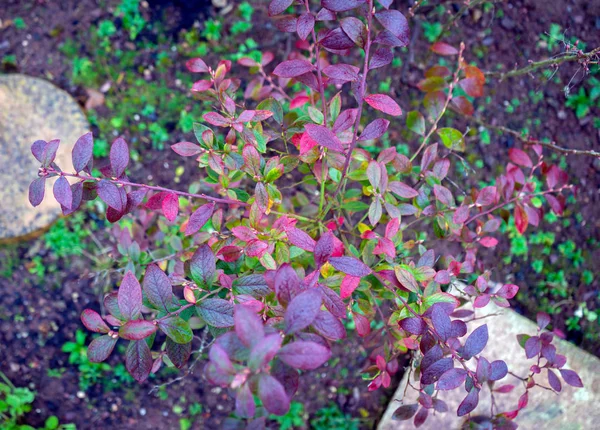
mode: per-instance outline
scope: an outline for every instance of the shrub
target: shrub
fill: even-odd
[[[33,142],[32,151],[41,164],[38,178],[31,184],[29,197],[34,206],[42,202],[46,179],[57,176],[52,193],[68,215],[84,201],[99,198],[106,204],[106,218],[113,223],[130,214],[140,221],[119,234],[119,251],[132,256],[117,291],[104,297],[105,317],[88,308],[81,315],[84,326],[100,335],[89,344],[88,357],[91,362],[106,361],[119,340],[129,341],[125,357],[126,369],[141,383],[165,363],[182,369],[193,352],[194,328],[213,336],[205,378],[235,392],[237,417],[260,427],[268,414],[285,415],[302,371],[317,369],[331,357],[330,343],[346,338],[343,320],[350,317],[371,350],[368,390],[389,386],[401,355],[410,354],[419,377],[419,404],[400,406],[394,416],[421,425],[430,411],[445,412],[448,408],[439,392],[464,388],[467,394],[455,413],[464,417],[476,408],[481,390],[487,388],[500,395],[516,387],[500,384],[509,371],[504,361],[488,361],[482,353],[490,340],[484,323],[467,336],[467,322],[474,319],[474,311],[463,308],[469,302],[476,310],[492,303],[506,308],[519,289],[515,284],[495,284],[477,254],[481,248],[494,248],[499,241],[494,235],[512,211],[518,234],[537,224],[547,209],[561,215],[571,186],[564,171],[544,159],[543,148],[555,145],[525,138],[526,147],[509,149],[504,170],[491,185],[459,192],[461,178],[451,178],[453,162],[464,164],[465,133],[446,125],[455,115],[471,117],[475,98],[483,96],[486,73],[465,61],[465,48],[436,41],[430,51],[447,58],[453,66],[432,66],[417,86],[424,94],[421,111],[406,112],[406,128],[419,139],[418,148],[405,157],[393,147],[380,147],[388,128],[400,129],[401,106],[389,95],[369,92],[369,72],[392,63],[395,48],[410,44],[408,20],[386,0],[322,0],[320,8],[291,0],[273,0],[268,9],[280,31],[298,33],[297,51],[276,65],[272,53],[263,51],[261,59],[241,58],[238,65],[248,68],[253,78],[248,83],[230,75],[235,65],[225,60],[210,66],[198,57],[187,62],[189,71],[203,75],[190,89],[199,99],[211,101],[215,108],[193,127],[198,142],[179,142],[171,147],[179,156],[195,158],[203,174],[204,193],[196,187],[187,192],[132,182],[125,174],[129,161],[128,144],[120,137],[111,145],[108,164],[92,177],[93,139],[90,132],[78,139],[72,152],[75,172],[64,172],[54,162],[59,140]],[[564,369],[566,358],[556,352],[547,314],[539,313],[537,334],[518,336],[527,357],[537,361],[523,378],[523,395],[511,411],[492,410],[490,418],[497,428],[515,428],[513,420],[527,404],[528,395],[543,373],[554,391],[562,390],[558,374],[568,385],[583,386],[575,371]],[[139,258],[150,246],[143,234],[158,225],[179,226],[178,251],[161,259]],[[359,146],[368,144],[377,149],[372,154]],[[373,320],[382,320],[381,328],[371,330]],[[542,209],[531,201],[545,201]],[[360,56],[361,64],[348,64]]]

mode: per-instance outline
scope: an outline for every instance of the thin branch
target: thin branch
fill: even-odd
[[[580,51],[573,54],[563,56],[530,63],[528,66],[507,72],[497,72],[489,71],[484,73],[486,77],[500,78],[498,79],[503,82],[504,79],[528,74],[540,68],[552,66],[556,67],[565,62],[577,61],[586,64],[590,64],[591,62],[598,63],[598,56],[600,53],[600,47],[596,47],[596,48],[586,53]]]
[[[525,136],[521,133],[503,126],[498,126],[489,124],[479,118],[472,116],[473,117],[463,116],[468,120],[489,129],[497,130],[502,133],[511,135],[526,145],[539,145],[558,152],[570,155],[582,155],[600,158],[600,152],[593,150],[575,149],[562,147],[553,142],[544,142],[533,138],[527,135]]]

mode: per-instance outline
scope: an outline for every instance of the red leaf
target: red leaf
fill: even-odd
[[[215,203],[208,203],[201,206],[197,209],[193,213],[188,221],[185,232],[186,236],[192,235],[198,232],[206,223],[211,217],[214,211]]]
[[[140,284],[134,274],[129,270],[124,277],[119,288],[117,297],[118,307],[122,315],[128,320],[134,320],[139,318],[141,314],[142,300],[142,292]]]
[[[194,156],[201,153],[203,149],[199,145],[189,142],[184,141],[173,145],[171,145],[171,149],[179,155],[186,157]]]
[[[368,335],[370,332],[370,323],[368,319],[364,316],[360,314],[356,313],[353,313],[353,317],[356,329],[357,332],[360,337],[364,337]]]
[[[85,309],[81,315],[81,320],[85,327],[89,330],[98,333],[107,333],[111,330],[98,313],[90,309]]]
[[[472,116],[474,112],[474,108],[471,102],[466,98],[462,96],[457,97],[452,97],[451,103],[456,110],[461,113],[468,116]]]
[[[363,141],[376,139],[382,136],[386,132],[388,127],[390,123],[388,120],[382,119],[381,118],[373,121],[365,127],[363,131],[357,141]]]
[[[482,189],[479,193],[476,200],[476,205],[481,206],[487,206],[492,204],[496,201],[497,195],[497,190],[495,186],[487,186]]]
[[[194,83],[191,88],[192,93],[193,92],[202,92],[206,91],[212,87],[213,86],[213,82],[209,80],[200,80],[195,82]]]
[[[291,60],[285,61],[281,63],[274,69],[273,74],[280,77],[285,78],[292,78],[311,72],[315,70],[314,65],[305,60],[297,59],[295,60]]]
[[[157,330],[157,326],[153,322],[141,319],[129,321],[119,328],[119,335],[123,338],[129,340],[142,340],[153,334]]]
[[[430,50],[440,55],[447,56],[453,55],[457,55],[459,52],[457,49],[450,45],[446,43],[442,42],[437,42],[433,44],[432,44],[430,48]]]
[[[129,153],[128,146],[124,139],[119,137],[112,143],[109,156],[113,175],[114,177],[118,178],[122,176],[129,162]]]
[[[509,157],[512,162],[518,165],[531,168],[533,165],[531,160],[529,156],[523,150],[516,148],[510,148],[509,151]]]
[[[82,171],[88,164],[92,160],[93,152],[93,137],[90,131],[79,138],[76,142],[73,148],[72,153],[72,160],[75,171],[78,172]]]
[[[498,244],[498,240],[496,238],[488,236],[484,237],[483,236],[480,240],[480,244],[485,247],[487,248],[491,248],[496,246]]]
[[[277,355],[282,361],[292,367],[303,370],[313,370],[324,364],[331,357],[331,352],[329,348],[317,343],[309,341],[294,341],[282,347],[279,351]]]
[[[515,227],[520,234],[522,234],[526,231],[528,224],[528,216],[526,210],[520,204],[515,205],[514,214]]]
[[[312,124],[306,124],[305,127],[306,131],[310,137],[320,145],[337,152],[343,152],[343,148],[340,141],[335,134],[331,130],[324,126]]]
[[[179,199],[176,193],[168,193],[162,201],[162,211],[168,221],[173,222],[177,217],[179,209]]]
[[[230,121],[217,112],[209,112],[202,116],[204,120],[212,125],[223,127],[226,127],[230,125]]]
[[[519,289],[520,288],[516,285],[512,284],[505,284],[497,291],[496,295],[507,299],[512,299],[517,293]]]
[[[344,299],[350,297],[354,290],[359,286],[360,282],[360,277],[349,276],[345,276],[342,281],[340,287],[340,295],[341,299]]]
[[[443,186],[435,184],[433,188],[434,194],[437,200],[443,204],[449,207],[454,207],[454,199],[452,194],[450,190]]]
[[[187,69],[191,72],[200,73],[208,72],[208,67],[204,61],[202,59],[198,58],[194,58],[187,61],[186,64]]]
[[[479,80],[475,78],[466,78],[459,81],[459,85],[469,96],[474,97],[482,97],[484,94],[483,90],[483,86]]]
[[[374,108],[387,114],[394,116],[398,116],[402,114],[402,111],[398,104],[390,97],[384,94],[373,94],[365,97],[365,102]]]
[[[68,181],[64,176],[60,176],[54,184],[53,189],[53,193],[56,200],[63,206],[68,209],[71,209],[73,201],[73,196],[72,191],[70,185]]]

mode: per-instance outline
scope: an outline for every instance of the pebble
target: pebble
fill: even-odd
[[[559,110],[557,113],[557,117],[562,120],[568,119],[567,118],[567,113],[563,110]]]
[[[508,30],[510,30],[514,29],[516,25],[514,21],[510,18],[506,16],[504,17],[503,17],[500,23],[502,27]]]
[[[145,408],[141,408],[139,411],[139,412],[141,416],[145,416],[147,412]]]
[[[83,391],[78,391],[76,395],[79,399],[84,399],[86,396],[85,392]]]

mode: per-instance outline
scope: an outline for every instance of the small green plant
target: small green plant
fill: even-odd
[[[440,22],[436,22],[430,23],[425,21],[421,23],[423,28],[423,33],[426,39],[431,43],[435,42],[442,34],[443,27]]]
[[[580,87],[577,94],[569,95],[565,103],[566,106],[574,110],[578,119],[582,119],[588,115],[594,106],[598,105],[600,108],[600,81],[596,78],[590,78],[588,82],[592,85],[588,93],[584,87]]]
[[[305,418],[304,417],[305,413],[303,404],[292,400],[289,411],[284,415],[280,416],[272,414],[268,417],[278,423],[280,430],[287,430],[292,429],[296,427],[300,427],[304,426],[305,422]]]
[[[23,18],[19,17],[15,17],[13,21],[15,28],[20,30],[28,28]]]
[[[68,219],[59,219],[44,236],[46,246],[51,249],[54,254],[59,257],[64,257],[72,255],[81,255],[86,246],[85,240],[90,234],[90,226],[85,224],[85,217],[84,213],[76,213]]]
[[[331,403],[327,407],[323,407],[316,412],[315,418],[311,420],[311,426],[316,430],[326,430],[330,429],[347,430],[358,430],[360,427],[360,421],[357,419],[344,414],[340,409],[337,404]]]
[[[8,379],[4,373],[0,372],[0,379],[4,382],[0,382],[0,428],[3,430],[35,430],[35,428],[26,424],[19,424],[24,420],[24,416],[32,409],[32,404],[35,399],[35,392],[25,387],[17,387]],[[46,419],[43,427],[38,430],[76,430],[75,424],[60,424],[57,416],[51,416]]]

